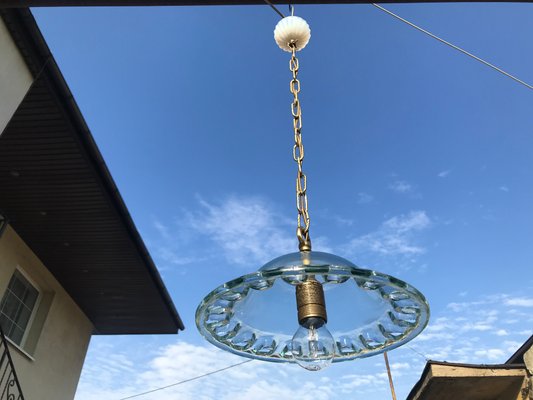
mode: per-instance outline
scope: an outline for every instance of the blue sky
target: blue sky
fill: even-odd
[[[296,6],[296,14],[308,20],[312,31],[311,43],[300,53],[305,159],[314,249],[337,253],[358,265],[397,276],[423,291],[432,307],[430,326],[417,340],[389,354],[399,398],[404,398],[422,371],[426,358],[458,362],[501,363],[532,333],[533,189],[533,95],[528,89],[403,24],[370,5]],[[53,8],[32,10],[188,329],[176,336],[93,337],[75,400],[116,399],[199,375],[241,360],[209,346],[195,330],[194,308],[211,289],[232,278],[255,270],[272,258],[296,250],[294,196],[295,167],[292,156],[288,55],[276,47],[272,32],[279,17],[268,6],[172,8]],[[313,397],[317,399],[370,398],[377,400],[390,398],[382,356],[334,366],[320,373],[309,373],[295,366],[255,362],[139,399],[288,399]],[[533,82],[533,4],[388,4],[391,10],[529,82]]]

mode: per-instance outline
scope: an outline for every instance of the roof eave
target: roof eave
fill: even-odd
[[[6,23],[30,70],[35,78],[43,74],[49,79],[71,122],[75,127],[79,139],[90,158],[109,197],[138,252],[142,258],[151,278],[164,302],[171,316],[176,329],[174,333],[185,329],[181,319],[154,263],[137,229],[100,152],[97,147],[84,118],[55,60],[52,55],[36,22],[29,9],[25,8],[13,9],[0,9],[0,15]]]

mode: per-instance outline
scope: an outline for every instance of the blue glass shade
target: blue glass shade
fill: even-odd
[[[372,356],[399,346],[416,337],[427,325],[429,317],[429,306],[424,297],[417,289],[398,279],[375,271],[359,268],[347,260],[331,254],[319,252],[300,252],[285,255],[270,261],[257,272],[245,275],[219,286],[205,297],[196,310],[196,324],[201,334],[210,342],[220,348],[245,357],[277,362],[295,362],[292,356],[291,340],[298,327],[295,286],[312,277],[323,284],[328,315],[328,328],[335,340],[335,355],[332,362],[337,362]]]

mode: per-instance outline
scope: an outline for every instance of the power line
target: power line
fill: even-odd
[[[429,359],[426,355],[415,349],[409,345],[404,345],[408,348],[415,353],[424,358],[426,362],[431,360]]]
[[[158,391],[164,390],[165,389],[183,384],[189,382],[211,375],[233,368],[253,361],[255,360],[245,360],[245,361],[228,366],[214,371],[209,372],[205,374],[184,380],[168,385],[147,391],[119,399],[120,400],[125,400],[134,398],[138,397]]]
[[[277,14],[281,16],[281,18],[285,18],[284,14],[279,11],[279,9],[273,4],[268,0],[264,0],[266,4],[270,6]]]
[[[408,25],[427,35],[452,48],[474,59],[521,84],[530,89],[533,89],[533,86],[512,75],[507,72],[496,66],[453,44],[420,27],[403,18],[389,10],[373,2],[372,5]]]

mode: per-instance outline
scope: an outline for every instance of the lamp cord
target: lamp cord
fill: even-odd
[[[372,3],[373,6],[379,9],[395,18],[421,32],[446,45],[468,56],[485,65],[506,76],[523,85],[529,89],[533,89],[533,86],[514,76],[498,67],[463,49],[458,46],[451,43],[426,30],[403,18],[389,10],[376,3]]]

